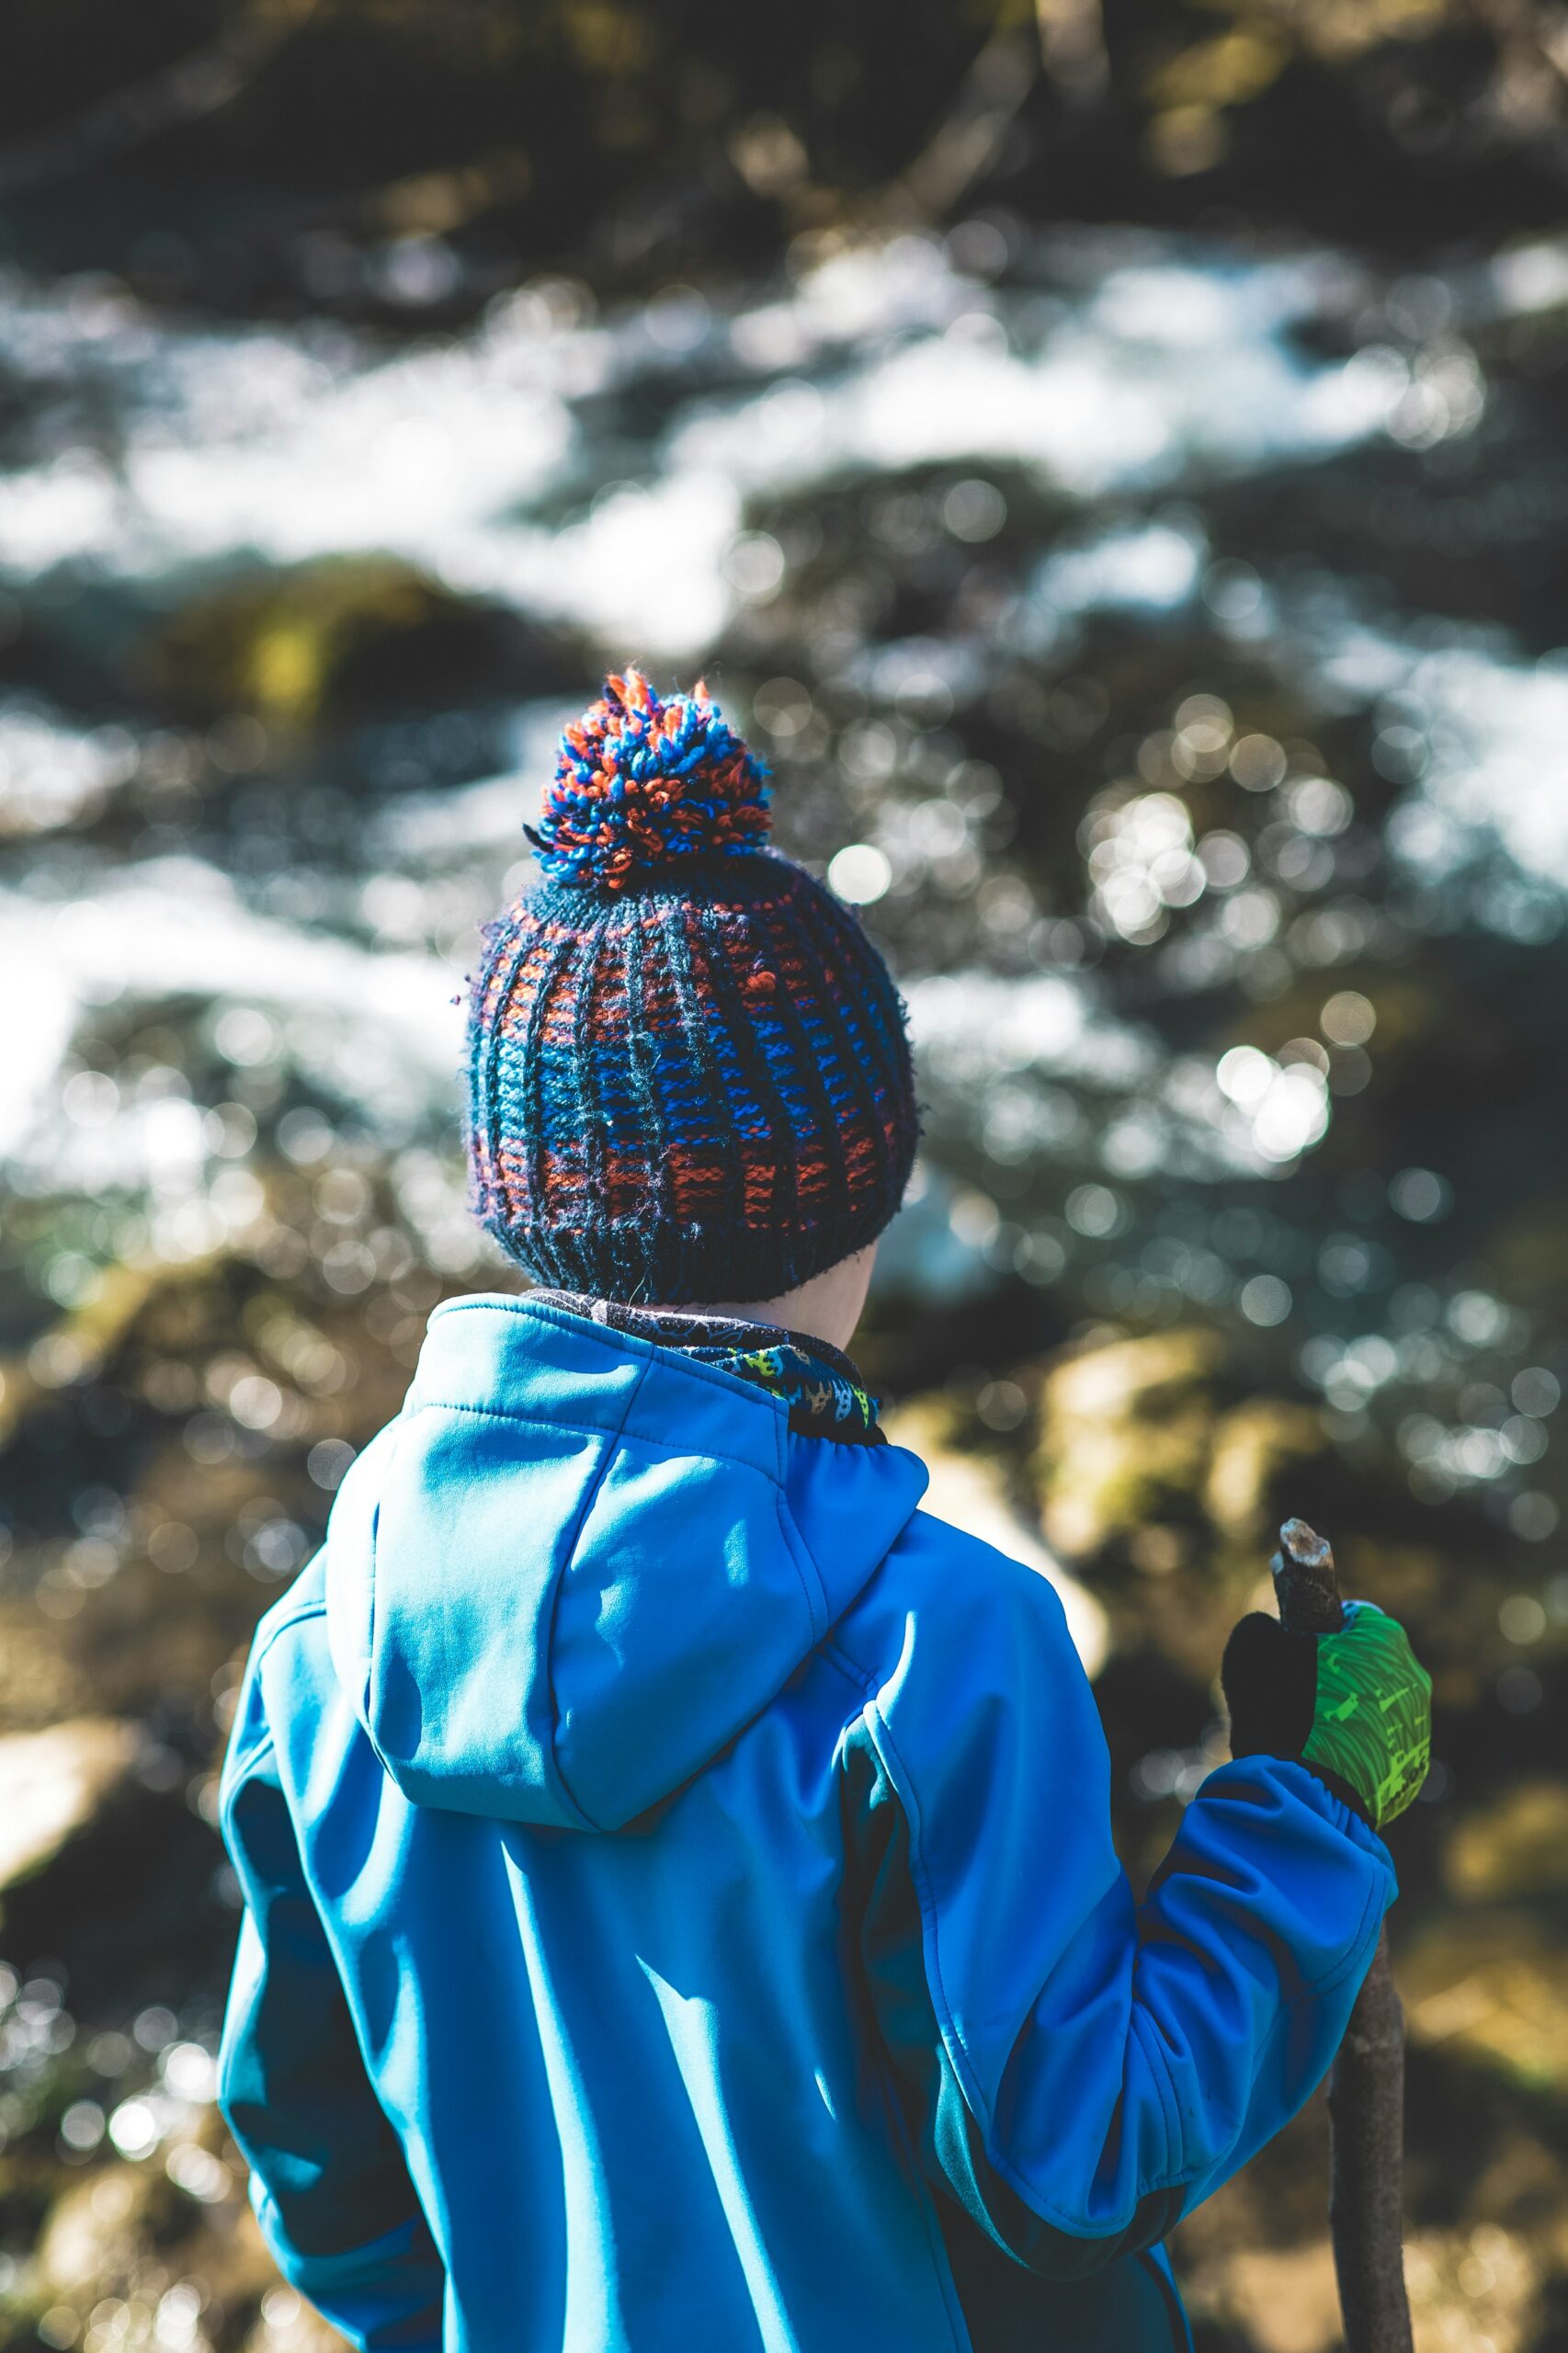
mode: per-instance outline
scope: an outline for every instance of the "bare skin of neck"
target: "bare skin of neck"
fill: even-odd
[[[781,1296],[759,1302],[701,1302],[710,1312],[746,1321],[775,1324],[824,1341],[842,1351],[848,1348],[863,1310],[877,1249],[875,1242]]]

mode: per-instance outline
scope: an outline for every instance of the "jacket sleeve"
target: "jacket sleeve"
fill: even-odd
[[[1373,1833],[1301,1766],[1256,1756],[1219,1768],[1202,1786],[1143,1904],[1137,1906],[1110,1840],[1108,1756],[1093,1697],[1048,1582],[943,1530],[978,1556],[949,1586],[965,1595],[961,1624],[907,1612],[886,1678],[867,1673],[842,1642],[839,1663],[859,1681],[864,1703],[844,1743],[846,1836],[865,1982],[917,2160],[994,2242],[1035,2271],[1061,2279],[1084,2276],[1157,2241],[1281,2128],[1322,2079],[1344,2031],[1395,1884],[1388,1854]]]
[[[251,2198],[265,2240],[281,2272],[362,2353],[440,2352],[445,2278],[394,2133],[368,2081],[332,1954],[305,1879],[253,1677],[224,1778],[223,1831],[245,1900],[220,2058],[220,2104],[252,2171]]]

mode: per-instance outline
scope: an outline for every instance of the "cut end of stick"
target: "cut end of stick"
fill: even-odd
[[[1279,1530],[1281,1550],[1287,1561],[1302,1568],[1320,1571],[1333,1566],[1332,1549],[1327,1540],[1318,1534],[1301,1518],[1290,1518],[1283,1523]]]
[[[1321,1634],[1338,1631],[1344,1619],[1332,1546],[1303,1520],[1293,1518],[1285,1521],[1280,1529],[1280,1548],[1270,1563],[1282,1622],[1293,1632]]]

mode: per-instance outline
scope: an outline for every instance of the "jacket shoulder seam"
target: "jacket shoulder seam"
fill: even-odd
[[[324,1601],[312,1601],[291,1609],[278,1624],[272,1627],[254,1649],[247,1670],[248,1678],[256,1678],[266,1659],[282,1637],[301,1626],[327,1616]],[[270,1749],[276,1753],[276,1739],[270,1722],[265,1722],[261,1732],[243,1746],[232,1747],[224,1760],[222,1779],[231,1795],[240,1779],[253,1768]]]
[[[325,1600],[312,1600],[292,1609],[277,1624],[271,1628],[254,1651],[251,1664],[253,1670],[256,1670],[274,1646],[283,1636],[301,1625],[327,1616]]]
[[[1073,2239],[1086,2244],[1114,2237],[1127,2227],[1143,2196],[1185,2186],[1193,2177],[1187,2172],[1165,2169],[1160,2178],[1136,2181],[1132,2209],[1103,2231],[1085,2231],[1081,2222],[1054,2207],[994,2146],[994,2113],[982,2095],[969,2050],[955,2018],[942,1975],[938,1915],[923,1852],[921,1804],[912,1777],[881,1707],[875,1680],[835,1645],[823,1644],[820,1651],[866,1695],[861,1717],[874,1744],[897,1770],[889,1777],[907,1825],[910,1876],[928,1943],[930,1993],[939,2031],[949,2051],[964,2100],[979,2125],[986,2160],[1032,2212]],[[1162,2118],[1169,2116],[1161,2085]]]
[[[269,1723],[244,1747],[233,1752],[225,1761],[222,1776],[222,1811],[227,1813],[240,1784],[270,1751],[276,1754],[276,1738]]]
[[[807,1606],[813,1643],[820,1643],[830,1624],[826,1588],[815,1558],[794,1519],[782,1483],[776,1486],[776,1507],[781,1539],[799,1579]]]
[[[873,1698],[877,1688],[873,1677],[852,1659],[836,1640],[825,1639],[818,1644],[819,1654],[866,1699]]]

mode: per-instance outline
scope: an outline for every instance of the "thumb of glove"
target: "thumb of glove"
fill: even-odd
[[[1262,1755],[1299,1761],[1312,1733],[1317,1692],[1317,1637],[1287,1630],[1276,1617],[1255,1611],[1238,1620],[1228,1640],[1220,1677],[1230,1720],[1232,1755],[1237,1757]]]

